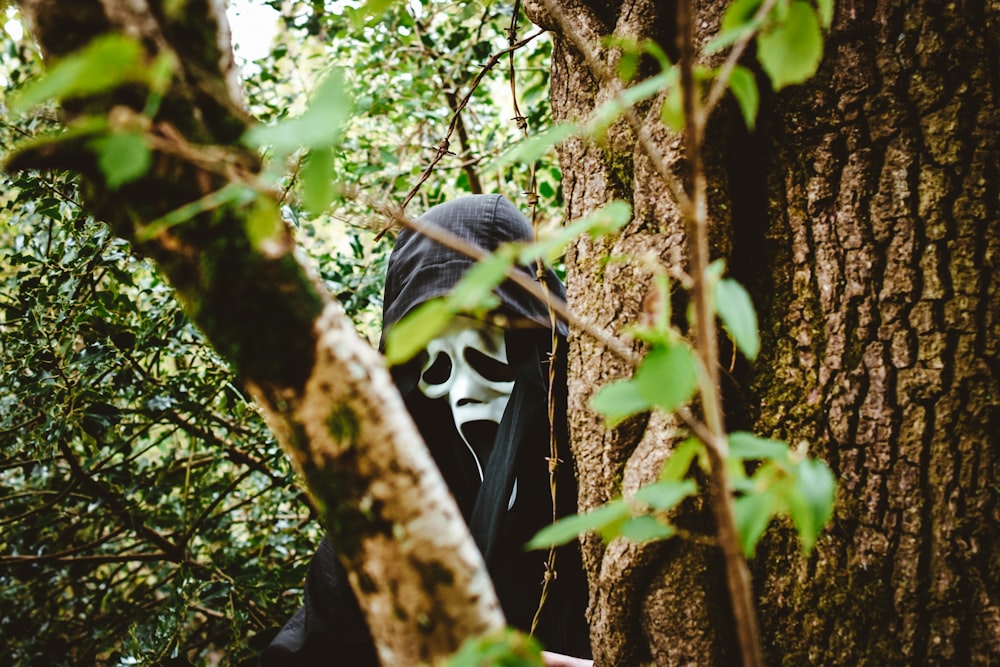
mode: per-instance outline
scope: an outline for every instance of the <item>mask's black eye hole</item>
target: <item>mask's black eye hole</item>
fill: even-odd
[[[422,379],[426,384],[433,385],[437,385],[442,384],[450,378],[452,370],[452,363],[450,359],[446,354],[439,352],[430,366],[422,373]]]
[[[463,354],[466,361],[477,373],[487,380],[493,382],[510,382],[515,379],[513,369],[507,364],[485,354],[474,348],[466,347]]]

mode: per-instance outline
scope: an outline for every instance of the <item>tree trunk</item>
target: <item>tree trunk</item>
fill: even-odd
[[[820,73],[804,85],[765,95],[756,132],[745,134],[733,109],[721,108],[708,130],[714,252],[751,291],[760,317],[763,351],[753,366],[737,365],[726,381],[728,426],[801,443],[829,463],[839,480],[835,514],[812,554],[803,559],[790,526],[773,525],[751,562],[766,653],[771,664],[995,664],[1000,658],[1000,566],[997,468],[1000,316],[998,179],[1000,120],[996,107],[999,9],[996,4],[845,0],[838,2]],[[727,664],[732,661],[722,575],[712,548],[682,542],[640,547],[588,538],[585,543],[597,664]],[[684,233],[674,206],[630,127],[621,120],[601,146],[572,138],[560,147],[568,221],[618,197],[634,205],[635,219],[615,242],[580,240],[568,258],[568,294],[572,308],[617,332],[638,318],[650,284],[638,261],[601,263],[601,254],[657,255],[669,266],[683,268]],[[609,432],[586,404],[597,386],[628,371],[591,339],[575,337],[570,352],[570,425],[579,467],[581,508],[588,509],[652,479],[679,431],[668,418],[634,419]],[[608,36],[654,39],[673,53],[673,8],[657,2],[585,3],[562,0],[529,4],[532,18],[555,33],[551,99],[556,119],[583,118],[613,93],[610,84],[591,71],[571,32],[586,41],[601,63],[612,66],[617,53],[599,41]],[[680,162],[680,139],[660,127],[658,103],[639,110],[646,130],[671,165]],[[697,27],[701,38],[715,31],[724,2],[701,1]],[[690,529],[710,535],[713,528],[693,512]]]
[[[149,224],[234,182],[252,184],[259,170],[259,157],[239,143],[249,123],[241,109],[223,4],[206,0],[176,3],[135,0],[22,0],[22,8],[47,59],[58,60],[103,35],[118,33],[133,37],[146,47],[148,60],[168,53],[177,65],[172,84],[154,117],[143,120],[146,91],[132,84],[63,103],[67,123],[89,115],[108,119],[113,132],[121,118],[130,119],[129,129],[141,128],[154,153],[148,174],[116,190],[108,184],[89,145],[71,133],[47,144],[27,147],[12,157],[7,168],[70,168],[82,173],[88,206],[139,252],[153,258],[171,281],[190,316],[228,360],[261,405],[271,425],[309,488],[364,612],[384,665],[434,664],[455,652],[467,638],[504,626],[503,618],[481,557],[452,498],[421,440],[378,353],[356,333],[352,324],[296,258],[290,229],[280,219],[276,202],[258,192],[252,205],[237,200],[209,206],[193,217],[149,233]],[[263,240],[251,234],[249,218],[269,214],[273,229]]]
[[[764,307],[769,344],[751,382],[760,403],[759,430],[812,441],[814,452],[828,460],[840,478],[836,515],[812,559],[796,562],[786,540],[776,537],[759,555],[762,614],[774,656],[791,663],[986,665],[1000,660],[1000,566],[998,551],[998,413],[1000,316],[998,179],[1000,123],[996,102],[1000,6],[972,1],[947,5],[933,2],[841,3],[820,79],[782,100],[769,123],[767,224],[760,241],[769,261],[765,289],[776,298]]]

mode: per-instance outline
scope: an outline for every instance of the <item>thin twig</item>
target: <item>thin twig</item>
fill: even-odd
[[[38,556],[32,555],[16,555],[0,557],[0,565],[7,566],[21,564],[41,563],[59,565],[65,565],[84,564],[95,565],[111,563],[140,562],[178,562],[176,558],[165,553],[143,553],[106,554],[52,558],[42,555]]]
[[[36,415],[25,420],[25,421],[18,423],[7,429],[0,430],[0,436],[4,436],[21,431],[36,422],[42,419],[43,415]]]
[[[126,506],[122,498],[92,476],[84,469],[76,455],[64,440],[60,440],[57,445],[76,478],[100,497],[108,507],[125,525],[130,527],[141,537],[157,546],[166,554],[168,559],[178,562],[185,560],[184,549],[156,531],[146,525],[144,518],[130,511]]]
[[[709,482],[711,488],[710,503],[715,516],[718,541],[724,556],[726,579],[743,667],[760,667],[764,664],[749,573],[741,552],[741,546],[733,512],[727,466],[728,447],[719,388],[719,364],[718,343],[707,272],[710,259],[708,238],[707,187],[702,157],[702,139],[707,117],[695,79],[694,18],[691,0],[680,0],[677,6],[678,48],[680,52],[680,75],[685,123],[685,148],[688,185],[692,202],[691,216],[687,216],[689,257],[695,315],[696,350],[701,362],[699,381],[702,407],[708,432],[702,435],[711,466]]]
[[[468,132],[461,114],[458,97],[454,89],[448,88],[444,93],[455,122],[463,157],[469,154],[469,145]],[[419,38],[418,42],[420,46],[418,53],[434,62],[441,60],[442,54],[426,45],[426,35],[420,22],[414,14],[411,7],[406,6],[414,20],[414,31]],[[460,166],[469,180],[469,189],[474,194],[481,194],[483,190],[478,174],[473,167],[478,164],[478,160],[464,160]],[[442,65],[437,68],[443,82],[449,80],[449,75],[445,67]],[[482,21],[479,29],[482,30]]]
[[[36,514],[38,514],[58,505],[65,498],[72,497],[72,492],[76,486],[77,482],[71,479],[65,488],[57,492],[53,491],[55,495],[48,500],[35,507],[30,508],[18,514],[4,517],[0,520],[0,526],[11,524],[16,524]]]

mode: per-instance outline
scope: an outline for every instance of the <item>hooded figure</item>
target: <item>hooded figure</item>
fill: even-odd
[[[554,434],[560,463],[557,469],[557,512],[560,517],[575,512],[576,484],[566,436],[565,325],[557,325],[557,351],[550,355],[553,338],[548,307],[508,280],[495,290],[501,304],[495,315],[508,324],[504,330],[460,317],[416,358],[392,369],[393,379],[459,506],[485,559],[509,625],[528,632],[538,608],[545,571],[545,552],[526,552],[523,545],[552,519],[549,471],[550,434]],[[324,539],[308,570],[304,604],[261,656],[261,667],[329,664],[378,665],[374,647],[358,605],[328,539]],[[400,233],[388,264],[383,311],[383,330],[389,328],[422,302],[447,294],[475,261],[407,228]],[[556,578],[551,582],[535,633],[547,650],[580,657],[590,656],[588,628],[584,617],[588,594],[576,542],[561,548],[556,558]],[[532,227],[514,205],[499,195],[472,195],[431,208],[420,220],[446,229],[490,252],[506,242],[533,240]],[[551,269],[542,277],[553,297],[564,298],[564,288]],[[551,430],[548,418],[550,359],[556,363],[552,392],[556,418]],[[519,268],[534,277],[534,269]]]

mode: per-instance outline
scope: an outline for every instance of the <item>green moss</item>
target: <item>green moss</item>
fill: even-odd
[[[307,485],[316,503],[325,527],[338,554],[351,559],[358,554],[361,540],[370,535],[387,532],[388,528],[372,513],[361,509],[362,486],[352,463],[353,453],[346,453],[335,459],[324,457],[325,463],[321,466],[310,464],[304,471]]]
[[[618,196],[622,196],[626,193],[630,193],[635,179],[635,173],[633,155],[632,151],[618,150],[607,148],[604,155],[612,187]]]
[[[315,345],[313,326],[323,307],[323,299],[290,251],[273,258],[262,256],[253,246],[246,231],[241,209],[225,207],[214,212],[208,219],[189,222],[178,234],[197,254],[193,263],[184,255],[167,258],[173,265],[164,267],[190,306],[189,313],[222,355],[233,363],[240,376],[251,378],[257,383],[300,389],[312,371]]]
[[[356,439],[359,432],[359,423],[356,413],[345,405],[336,405],[331,411],[327,418],[327,425],[328,431],[332,438],[339,442],[350,442]]]

